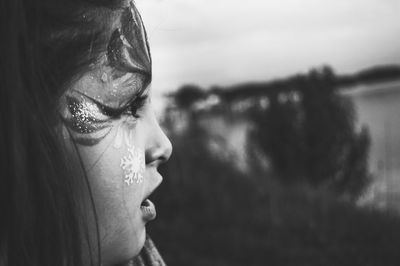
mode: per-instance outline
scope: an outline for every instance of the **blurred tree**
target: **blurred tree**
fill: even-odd
[[[314,185],[331,185],[338,194],[348,194],[355,198],[369,181],[367,162],[369,143],[368,131],[364,129],[361,133],[357,133],[355,127],[355,116],[352,101],[338,93],[336,83],[336,76],[330,67],[324,67],[311,71],[306,75],[299,75],[288,80],[283,87],[282,92],[288,87],[296,89],[301,95],[301,103],[281,102],[272,99],[270,108],[262,113],[252,116],[257,125],[254,135],[255,141],[259,143],[260,148],[270,157],[277,175],[286,182],[306,181]]]
[[[256,126],[254,134],[252,137],[259,145],[261,149],[270,159],[275,170],[283,182],[292,182],[295,180],[301,180],[304,176],[304,157],[300,155],[305,152],[304,141],[304,133],[302,129],[303,112],[295,104],[291,103],[280,104],[277,100],[272,100],[269,109],[264,112],[253,112],[252,115],[256,122]]]
[[[341,175],[335,180],[336,186],[337,191],[348,191],[347,195],[354,198],[358,195],[360,195],[371,180],[370,174],[368,171],[368,158],[370,143],[371,141],[369,132],[367,127],[363,127],[360,133],[353,136],[353,140],[349,149],[347,160],[343,166]]]
[[[334,75],[331,69],[325,67],[320,71],[314,70],[305,78],[305,82],[300,82],[303,95],[302,107],[304,111],[304,123],[305,141],[307,149],[305,154],[306,158],[306,167],[307,175],[313,184],[319,184],[324,181],[329,180],[333,180],[344,165],[354,131],[353,120],[354,122],[354,113],[351,103],[337,93],[334,81]]]
[[[200,87],[196,85],[183,85],[177,92],[172,95],[175,102],[178,108],[181,108],[185,110],[189,109],[194,103],[206,97],[206,92]]]

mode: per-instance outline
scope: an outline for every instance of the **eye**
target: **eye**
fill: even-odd
[[[89,133],[104,126],[112,121],[117,120],[123,116],[128,116],[135,119],[140,118],[139,112],[145,105],[148,99],[148,94],[143,94],[139,95],[134,98],[122,108],[114,108],[104,105],[98,101],[88,96],[78,92],[77,95],[71,95],[67,96],[67,106],[71,115],[70,119],[74,122],[69,124],[78,131]]]
[[[145,106],[149,96],[145,94],[137,96],[123,107],[117,109],[109,107],[90,97],[79,92],[72,91],[65,97],[66,101],[66,111],[61,114],[61,116],[66,126],[70,129],[73,134],[73,139],[78,143],[87,146],[92,146],[98,143],[110,133],[115,121],[119,121],[122,116],[126,118],[131,118],[132,122],[138,118],[140,118],[140,110]]]
[[[129,115],[134,117],[136,118],[140,118],[140,116],[138,112],[144,107],[148,99],[148,95],[142,95],[137,97],[129,104],[129,105],[127,109],[125,110],[123,114]]]

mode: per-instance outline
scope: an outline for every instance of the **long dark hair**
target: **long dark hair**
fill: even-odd
[[[57,100],[72,80],[90,66],[106,48],[109,32],[109,24],[116,9],[123,5],[123,1],[87,0],[5,0],[0,3],[1,37],[0,64],[0,217],[0,265],[71,265],[78,266],[84,264],[83,243],[87,242],[90,248],[87,224],[83,218],[82,210],[83,194],[91,192],[88,182],[72,172],[57,130],[57,125],[60,121],[57,110]],[[98,254],[92,254],[89,264],[100,263],[100,248],[95,248]],[[92,209],[95,217],[95,209],[93,204]]]

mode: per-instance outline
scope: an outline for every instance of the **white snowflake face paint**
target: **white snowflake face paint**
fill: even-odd
[[[143,182],[143,175],[145,168],[144,151],[141,149],[134,146],[133,146],[129,148],[128,149],[129,155],[125,156],[121,159],[121,163],[120,165],[125,172],[125,178],[124,182],[129,186],[135,182],[139,184]]]
[[[134,145],[135,128],[137,125],[137,120],[130,117],[124,119],[118,127],[113,146],[116,150],[126,146],[128,150],[128,154],[122,157],[120,165],[124,172],[124,182],[129,186],[135,183],[140,185],[143,181],[143,177],[145,169],[145,161],[144,150]]]

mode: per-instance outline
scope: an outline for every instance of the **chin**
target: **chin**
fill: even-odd
[[[146,238],[146,230],[144,226],[143,229],[136,233],[137,237],[127,245],[127,251],[124,257],[125,259],[123,260],[127,261],[138,255],[142,249],[144,245]]]
[[[144,229],[143,229],[138,242],[136,248],[137,252],[132,256],[135,256],[139,254],[143,247],[146,239],[146,230],[144,226]]]
[[[123,240],[117,244],[112,248],[108,250],[103,258],[103,265],[117,265],[126,263],[133,258],[139,254],[143,247],[146,239],[146,230],[144,226],[139,232],[137,231],[133,234],[137,237],[132,237],[128,239]]]

